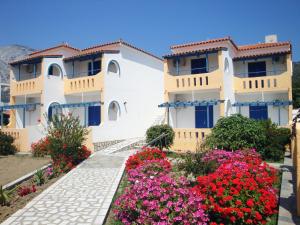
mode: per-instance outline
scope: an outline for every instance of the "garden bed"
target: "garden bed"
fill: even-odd
[[[17,190],[12,194],[9,206],[1,206],[0,204],[0,223],[7,219],[8,218],[13,214],[20,209],[21,209],[34,198],[44,191],[46,189],[53,184],[60,178],[65,174],[60,174],[59,176],[52,179],[48,180],[41,186],[35,186],[36,190],[36,191],[29,194],[23,197],[19,196]],[[25,181],[18,185],[19,186],[21,187],[26,186],[31,186],[33,183],[33,178],[30,179]]]
[[[0,156],[0,185],[5,185],[25,175],[50,163],[51,158],[41,158],[31,157],[30,155],[24,156],[14,155],[11,155],[7,156]]]

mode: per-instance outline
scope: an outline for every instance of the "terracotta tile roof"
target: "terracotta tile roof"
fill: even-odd
[[[10,65],[12,65],[24,62],[28,62],[32,60],[44,58],[51,57],[63,57],[63,55],[59,54],[38,54],[40,55],[29,56],[13,61],[9,62]]]
[[[280,54],[291,53],[291,42],[262,43],[237,46],[230,37],[225,37],[223,38],[213,39],[205,41],[196,42],[179,45],[175,45],[171,46],[172,53],[164,56],[164,58],[183,55],[191,54],[199,52],[203,52],[215,50],[219,50],[227,48],[229,42],[233,46],[234,52],[234,59],[248,58],[251,57],[266,56],[274,54]]]
[[[87,51],[83,51],[78,54],[68,57],[67,57],[62,60],[67,61],[69,61],[73,59],[77,59],[83,57],[83,56],[87,56],[92,54],[103,53],[117,53],[120,51],[118,50],[114,50],[98,49],[92,50],[94,49],[91,49]]]
[[[157,59],[162,60],[161,58],[140,48],[136,47],[131,44],[120,39],[120,40],[112,42],[102,44],[89,47],[82,50],[82,52],[90,52],[92,53],[94,51],[106,49],[104,50],[113,49],[114,49],[118,47],[120,45],[124,45],[134,49],[148,55]]]
[[[289,46],[290,48],[291,44],[290,42],[277,42],[275,43],[260,43],[248,45],[242,45],[238,46],[238,50],[241,51],[243,51],[255,49],[266,48],[282,46]]]
[[[238,48],[237,47],[236,44],[232,41],[231,37],[227,36],[227,37],[220,38],[207,40],[205,41],[194,42],[183,44],[178,45],[174,45],[169,48],[174,49],[180,48],[193,46],[200,45],[204,45],[214,43],[228,41],[232,43],[234,47]]]
[[[68,45],[69,44],[62,44],[52,47],[36,51],[29,54],[31,56],[43,53],[44,52],[55,49],[64,47],[67,48],[77,51],[81,51],[78,49],[73,47]]]
[[[167,58],[177,56],[182,56],[191,54],[202,53],[206,52],[217,51],[225,48],[223,47],[215,47],[213,48],[209,48],[194,50],[185,51],[179,52],[168,54],[163,56],[163,58]]]

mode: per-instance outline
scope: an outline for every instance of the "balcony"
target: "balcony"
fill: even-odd
[[[174,128],[175,135],[174,142],[172,149],[179,152],[183,152],[190,151],[195,152],[204,139],[209,133],[210,135],[211,129],[209,128],[185,128],[187,129],[181,128]]]
[[[85,72],[84,76],[79,77],[75,78],[69,78],[65,77],[64,80],[64,93],[68,95],[69,94],[73,94],[87,92],[101,91],[103,89],[104,85],[104,76],[102,72],[99,73],[95,75],[89,76]]]
[[[43,77],[41,76],[38,77],[25,80],[18,81],[14,80],[11,80],[11,96],[25,95],[34,94],[39,94],[42,92],[43,88]]]
[[[30,151],[29,138],[29,136],[28,129],[24,128],[23,129],[9,128],[2,128],[4,129],[0,130],[6,134],[11,135],[14,139],[14,145],[16,146],[17,150],[22,152],[26,152]]]
[[[222,74],[220,70],[216,67],[210,67],[209,69],[205,68],[196,68],[193,70],[180,70],[176,72],[165,72],[164,80],[165,84],[165,88],[167,92],[179,92],[188,91],[201,90],[216,89],[220,89],[222,82]]]
[[[246,78],[238,77],[234,77],[234,87],[235,93],[249,93],[265,91],[287,91],[292,88],[291,87],[291,74],[290,74],[286,71],[266,71],[267,76],[253,77],[244,77]]]

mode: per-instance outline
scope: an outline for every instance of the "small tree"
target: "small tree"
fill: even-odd
[[[90,153],[83,144],[85,140],[88,133],[88,129],[82,126],[78,117],[75,118],[71,115],[62,115],[54,115],[52,119],[48,124],[47,132],[48,132],[47,136],[49,143],[49,151],[52,158],[53,162],[59,166],[63,169],[65,168],[70,169],[79,163],[90,155]]]
[[[212,130],[211,134],[207,137],[205,141],[205,145],[210,148],[214,148],[230,150],[236,150],[246,148],[255,148],[259,150],[265,145],[266,141],[266,136],[265,131],[262,125],[261,125],[256,121],[248,118],[241,115],[235,115],[228,117],[220,118],[215,126]]]
[[[168,125],[164,124],[165,125],[156,125],[149,128],[146,133],[146,139],[147,143],[151,143],[151,146],[153,146],[157,147],[161,149],[165,148],[169,148],[173,143],[175,134],[172,128]],[[163,134],[165,134],[165,136],[157,140],[152,143],[151,142]]]

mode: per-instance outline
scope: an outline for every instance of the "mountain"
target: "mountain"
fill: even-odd
[[[293,65],[293,71],[292,84],[293,100],[293,104],[294,108],[300,108],[300,62],[294,62]]]
[[[3,83],[9,83],[9,68],[8,63],[11,61],[15,60],[24,56],[25,55],[29,54],[35,50],[33,49],[25,46],[19,45],[7,45],[9,46],[4,46],[0,47],[0,82]]]

